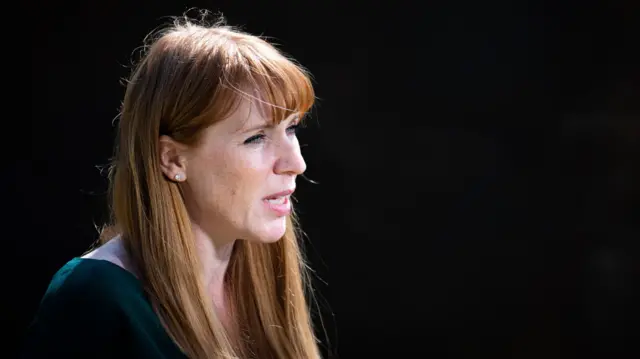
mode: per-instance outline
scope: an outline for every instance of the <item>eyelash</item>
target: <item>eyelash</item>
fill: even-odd
[[[265,138],[265,134],[257,134],[244,141],[244,144],[254,144],[259,142]],[[287,133],[291,134],[296,135],[300,127],[300,124],[294,124],[296,125],[292,125],[287,128]]]

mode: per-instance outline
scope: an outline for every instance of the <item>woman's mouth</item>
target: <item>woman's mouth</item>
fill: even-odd
[[[268,209],[274,212],[278,216],[285,216],[291,213],[290,195],[293,193],[293,189],[277,193],[264,198],[263,201],[266,205]]]
[[[269,203],[278,205],[283,204],[287,201],[287,196],[283,196],[274,198],[270,199],[267,199],[267,200]]]

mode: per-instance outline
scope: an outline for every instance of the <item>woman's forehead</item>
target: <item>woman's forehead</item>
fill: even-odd
[[[264,109],[264,106],[251,99],[242,99],[237,107],[225,121],[234,132],[242,131],[255,126],[261,126],[270,124],[267,116],[269,112]]]
[[[272,127],[283,121],[288,121],[298,116],[298,113],[291,113],[286,118],[278,119],[272,119],[273,105],[257,99],[245,99],[247,98],[241,100],[237,107],[225,121],[230,129],[235,132],[247,131],[258,127]]]

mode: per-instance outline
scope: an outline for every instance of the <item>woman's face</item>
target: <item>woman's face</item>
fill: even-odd
[[[282,237],[286,228],[286,218],[291,212],[291,196],[296,186],[296,176],[303,173],[306,168],[295,131],[300,119],[294,114],[276,125],[270,125],[270,121],[256,105],[246,100],[232,116],[206,129],[198,147],[182,151],[182,166],[165,173],[172,178],[179,173],[183,178],[182,186],[186,205],[192,221],[209,235],[214,241],[223,243],[237,239],[265,242],[274,242]]]

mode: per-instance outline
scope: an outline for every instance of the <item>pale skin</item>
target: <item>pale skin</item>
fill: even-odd
[[[215,124],[206,129],[201,143],[194,148],[183,145],[166,136],[159,137],[159,146],[162,172],[169,180],[178,182],[182,188],[196,243],[203,265],[203,279],[220,316],[224,319],[226,314],[223,291],[223,280],[236,239],[268,243],[278,241],[286,230],[286,216],[272,208],[265,199],[273,194],[288,190],[294,190],[296,177],[304,172],[306,167],[294,129],[299,120],[297,115],[292,115],[275,125],[271,125],[264,112],[247,100],[230,117]],[[83,257],[106,260],[132,271],[120,239],[117,237]],[[287,202],[290,195],[285,195]],[[280,202],[286,199],[279,197]]]

